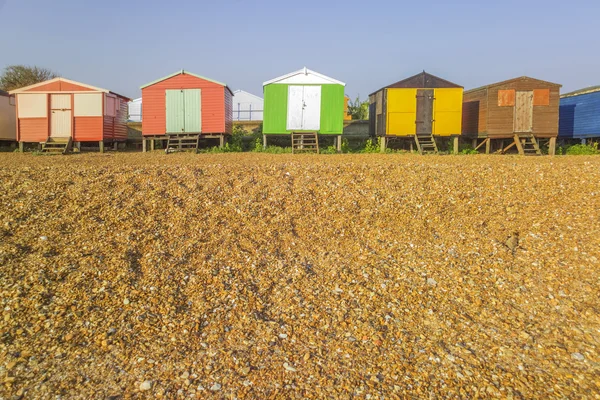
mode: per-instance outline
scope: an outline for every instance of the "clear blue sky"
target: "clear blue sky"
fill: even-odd
[[[226,83],[233,89],[243,89],[262,96],[262,82],[306,66],[347,83],[346,94],[364,97],[378,88],[424,70],[469,88],[522,75],[526,75],[563,84],[563,92],[600,83],[600,36],[598,32],[600,0],[562,1],[515,0],[489,1],[432,0],[428,1],[372,0],[357,1],[317,0],[292,1],[282,0],[141,1],[133,0],[93,1],[83,0],[0,0],[0,68],[13,64],[37,65],[53,69],[64,77],[112,90],[133,98],[140,96],[139,86],[182,68]]]

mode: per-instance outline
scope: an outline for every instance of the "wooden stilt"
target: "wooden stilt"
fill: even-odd
[[[549,141],[549,155],[551,156],[555,156],[556,150],[556,137],[552,137]]]
[[[386,144],[387,138],[385,136],[381,136],[383,137],[380,137],[380,149],[381,153],[385,153],[387,142]]]
[[[491,140],[492,139],[488,138],[487,137],[486,142],[485,148],[486,154],[490,154],[491,146]]]
[[[409,148],[411,153],[414,152],[414,142],[415,141],[411,140],[409,142]]]
[[[220,135],[219,140],[219,147],[222,148],[224,147],[225,143],[225,135]]]
[[[586,145],[587,141],[586,138],[582,138],[581,140],[581,144],[584,145]]]
[[[342,135],[338,135],[336,139],[336,145],[338,154],[339,153],[341,153],[342,149]]]
[[[113,142],[113,150],[116,151],[118,150],[118,142]]]
[[[263,134],[263,149],[266,149],[267,147],[267,135]]]
[[[147,152],[147,140],[144,138],[142,138],[142,152]]]
[[[477,138],[473,138],[472,141],[472,146],[473,148],[477,148]]]
[[[19,141],[21,142],[18,143],[19,151],[19,152],[23,153],[24,151],[24,142]]]
[[[99,141],[99,149],[100,153],[104,153],[104,143],[103,141]]]
[[[80,151],[81,153],[81,142],[77,142],[75,143],[75,147],[79,153]]]
[[[458,154],[459,146],[459,138],[460,137],[456,136],[453,139],[453,154],[456,155]]]
[[[150,151],[154,151],[155,149],[155,139],[150,139]]]
[[[514,141],[520,155],[525,155],[521,139],[518,135],[514,135]]]

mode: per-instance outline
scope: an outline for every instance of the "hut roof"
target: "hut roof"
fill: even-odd
[[[140,89],[143,89],[147,87],[168,79],[178,75],[185,74],[217,84],[223,86],[233,95],[233,93],[226,83],[221,82],[196,74],[183,70],[176,71],[176,72],[153,81],[141,86]]]
[[[423,71],[423,72],[381,88],[375,92],[371,93],[371,95],[380,91],[387,88],[462,88],[462,86],[456,84]]]
[[[10,94],[22,93],[31,91],[31,90],[44,85],[55,82],[64,82],[87,88],[93,91],[108,93],[113,94],[129,101],[131,99],[126,96],[121,95],[115,92],[105,89],[93,86],[83,83],[71,80],[62,77],[58,77],[46,81],[40,82],[35,84],[20,88],[9,91]]]
[[[343,86],[347,85],[345,83],[317,72],[304,67],[303,69],[296,71],[290,73],[265,82],[264,81],[263,86],[276,83],[280,83],[284,84],[287,83],[310,84],[338,84]]]
[[[525,79],[527,79],[539,82],[546,84],[555,86],[562,87],[562,85],[555,83],[534,78],[526,76],[522,76],[498,82],[482,86],[472,89],[465,91],[465,93],[468,93],[492,87],[504,85],[513,82]]]
[[[560,96],[561,98],[570,97],[596,92],[600,91],[600,85],[596,85],[598,86],[592,86],[581,89],[567,93],[564,94]]]

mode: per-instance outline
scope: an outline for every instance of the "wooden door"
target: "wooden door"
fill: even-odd
[[[286,130],[302,130],[303,112],[303,86],[288,86],[288,104],[287,115]]]
[[[185,131],[184,114],[184,95],[183,90],[179,89],[175,90],[166,90],[166,133],[182,133]]]
[[[532,132],[533,128],[533,91],[517,91],[516,93],[514,113],[514,132],[518,133],[525,132]]]
[[[418,89],[416,97],[416,134],[432,134],[433,115],[434,89]]]
[[[302,130],[318,131],[320,128],[321,95],[321,86],[304,86],[303,101]]]
[[[51,125],[50,136],[54,138],[63,138],[71,136],[72,119],[71,94],[51,94]]]
[[[201,133],[201,89],[183,89],[184,97],[184,131],[188,133]]]

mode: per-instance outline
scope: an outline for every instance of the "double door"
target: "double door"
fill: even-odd
[[[321,95],[321,86],[289,86],[288,91],[288,104],[286,129],[290,131],[317,131],[320,129]]]
[[[201,123],[201,110],[202,106],[201,101],[201,89],[178,89],[174,90],[166,90],[166,133],[201,133],[202,124]]]

